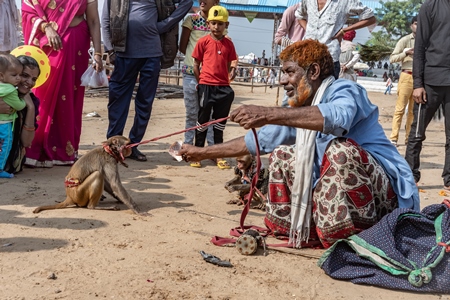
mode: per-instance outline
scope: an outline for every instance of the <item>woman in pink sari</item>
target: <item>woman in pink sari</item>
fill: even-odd
[[[91,37],[95,51],[94,59],[96,63],[95,67],[97,72],[103,69],[101,49],[100,26],[97,4],[97,0],[22,0],[22,22],[25,44],[38,46],[47,54],[50,60],[51,70],[49,78],[43,85],[35,89],[35,95],[42,101],[39,110],[38,128],[31,147],[27,149],[27,165],[39,167],[51,167],[55,165],[72,165],[76,159],[81,134],[82,116],[85,88],[80,86],[81,76],[88,68],[90,41]]]

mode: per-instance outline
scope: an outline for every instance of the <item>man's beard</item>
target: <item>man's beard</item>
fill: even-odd
[[[297,88],[297,92],[293,97],[289,98],[288,102],[291,107],[299,107],[304,105],[307,99],[311,97],[312,93],[312,87],[307,78],[307,74],[305,74],[301,79]]]

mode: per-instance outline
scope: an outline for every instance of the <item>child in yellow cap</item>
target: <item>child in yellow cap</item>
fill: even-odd
[[[184,102],[186,110],[185,127],[187,129],[196,126],[199,108],[197,91],[196,87],[198,83],[194,74],[194,60],[192,57],[192,53],[199,39],[209,34],[210,32],[207,23],[208,14],[211,7],[219,4],[219,0],[204,0],[199,3],[199,11],[191,14],[187,15],[182,24],[182,31],[179,44],[179,49],[185,56],[182,69],[183,79],[183,88]],[[194,145],[195,131],[186,131],[184,135],[184,144]],[[214,145],[213,136],[213,127],[208,127],[206,141],[209,146]],[[193,165],[198,167],[198,163]]]
[[[228,12],[223,6],[214,6],[209,9],[207,23],[210,30],[210,34],[206,35],[198,41],[192,54],[194,61],[194,73],[198,83],[199,110],[197,124],[199,125],[210,121],[212,110],[212,120],[227,117],[230,111],[231,105],[234,99],[234,92],[230,85],[230,70],[231,62],[236,59],[237,55],[233,44],[231,40],[225,37],[224,31],[229,26],[228,17]],[[227,121],[223,121],[213,125],[214,139],[214,144],[218,144],[223,143],[223,132]],[[200,128],[196,130],[195,141],[195,146],[204,147],[207,128]],[[229,169],[230,167],[226,160],[221,159],[217,159],[217,166],[222,169]]]

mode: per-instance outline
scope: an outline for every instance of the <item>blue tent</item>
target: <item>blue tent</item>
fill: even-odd
[[[289,7],[297,3],[301,2],[301,0],[220,0],[220,5],[224,6],[229,12],[230,16],[237,17],[246,17],[251,23],[254,18],[266,19],[270,19],[274,20],[274,27],[273,29],[274,35],[279,25],[283,12]],[[360,0],[364,5],[370,8],[375,12],[377,8],[382,8],[381,0]],[[272,59],[279,53],[279,46],[273,42],[272,49]],[[199,7],[199,0],[194,0],[193,7]],[[349,24],[357,20],[354,18],[350,18]]]
[[[254,12],[258,13],[257,18],[264,18],[273,19],[275,14],[281,14],[289,7],[301,1],[297,0],[220,0],[220,4],[230,11],[230,14],[234,16],[238,13],[250,12]],[[371,8],[375,11],[376,8],[381,8],[381,4],[379,0],[362,0],[361,2],[365,5]],[[198,6],[199,0],[194,0],[194,6]]]

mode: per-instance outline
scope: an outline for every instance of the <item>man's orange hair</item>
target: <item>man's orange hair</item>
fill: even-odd
[[[320,67],[321,72],[320,77],[322,79],[334,74],[334,67],[333,60],[327,46],[315,40],[308,39],[301,41],[297,42],[289,46],[281,52],[280,57],[281,61],[291,61],[295,62],[302,68],[306,70],[313,63],[317,63]]]

